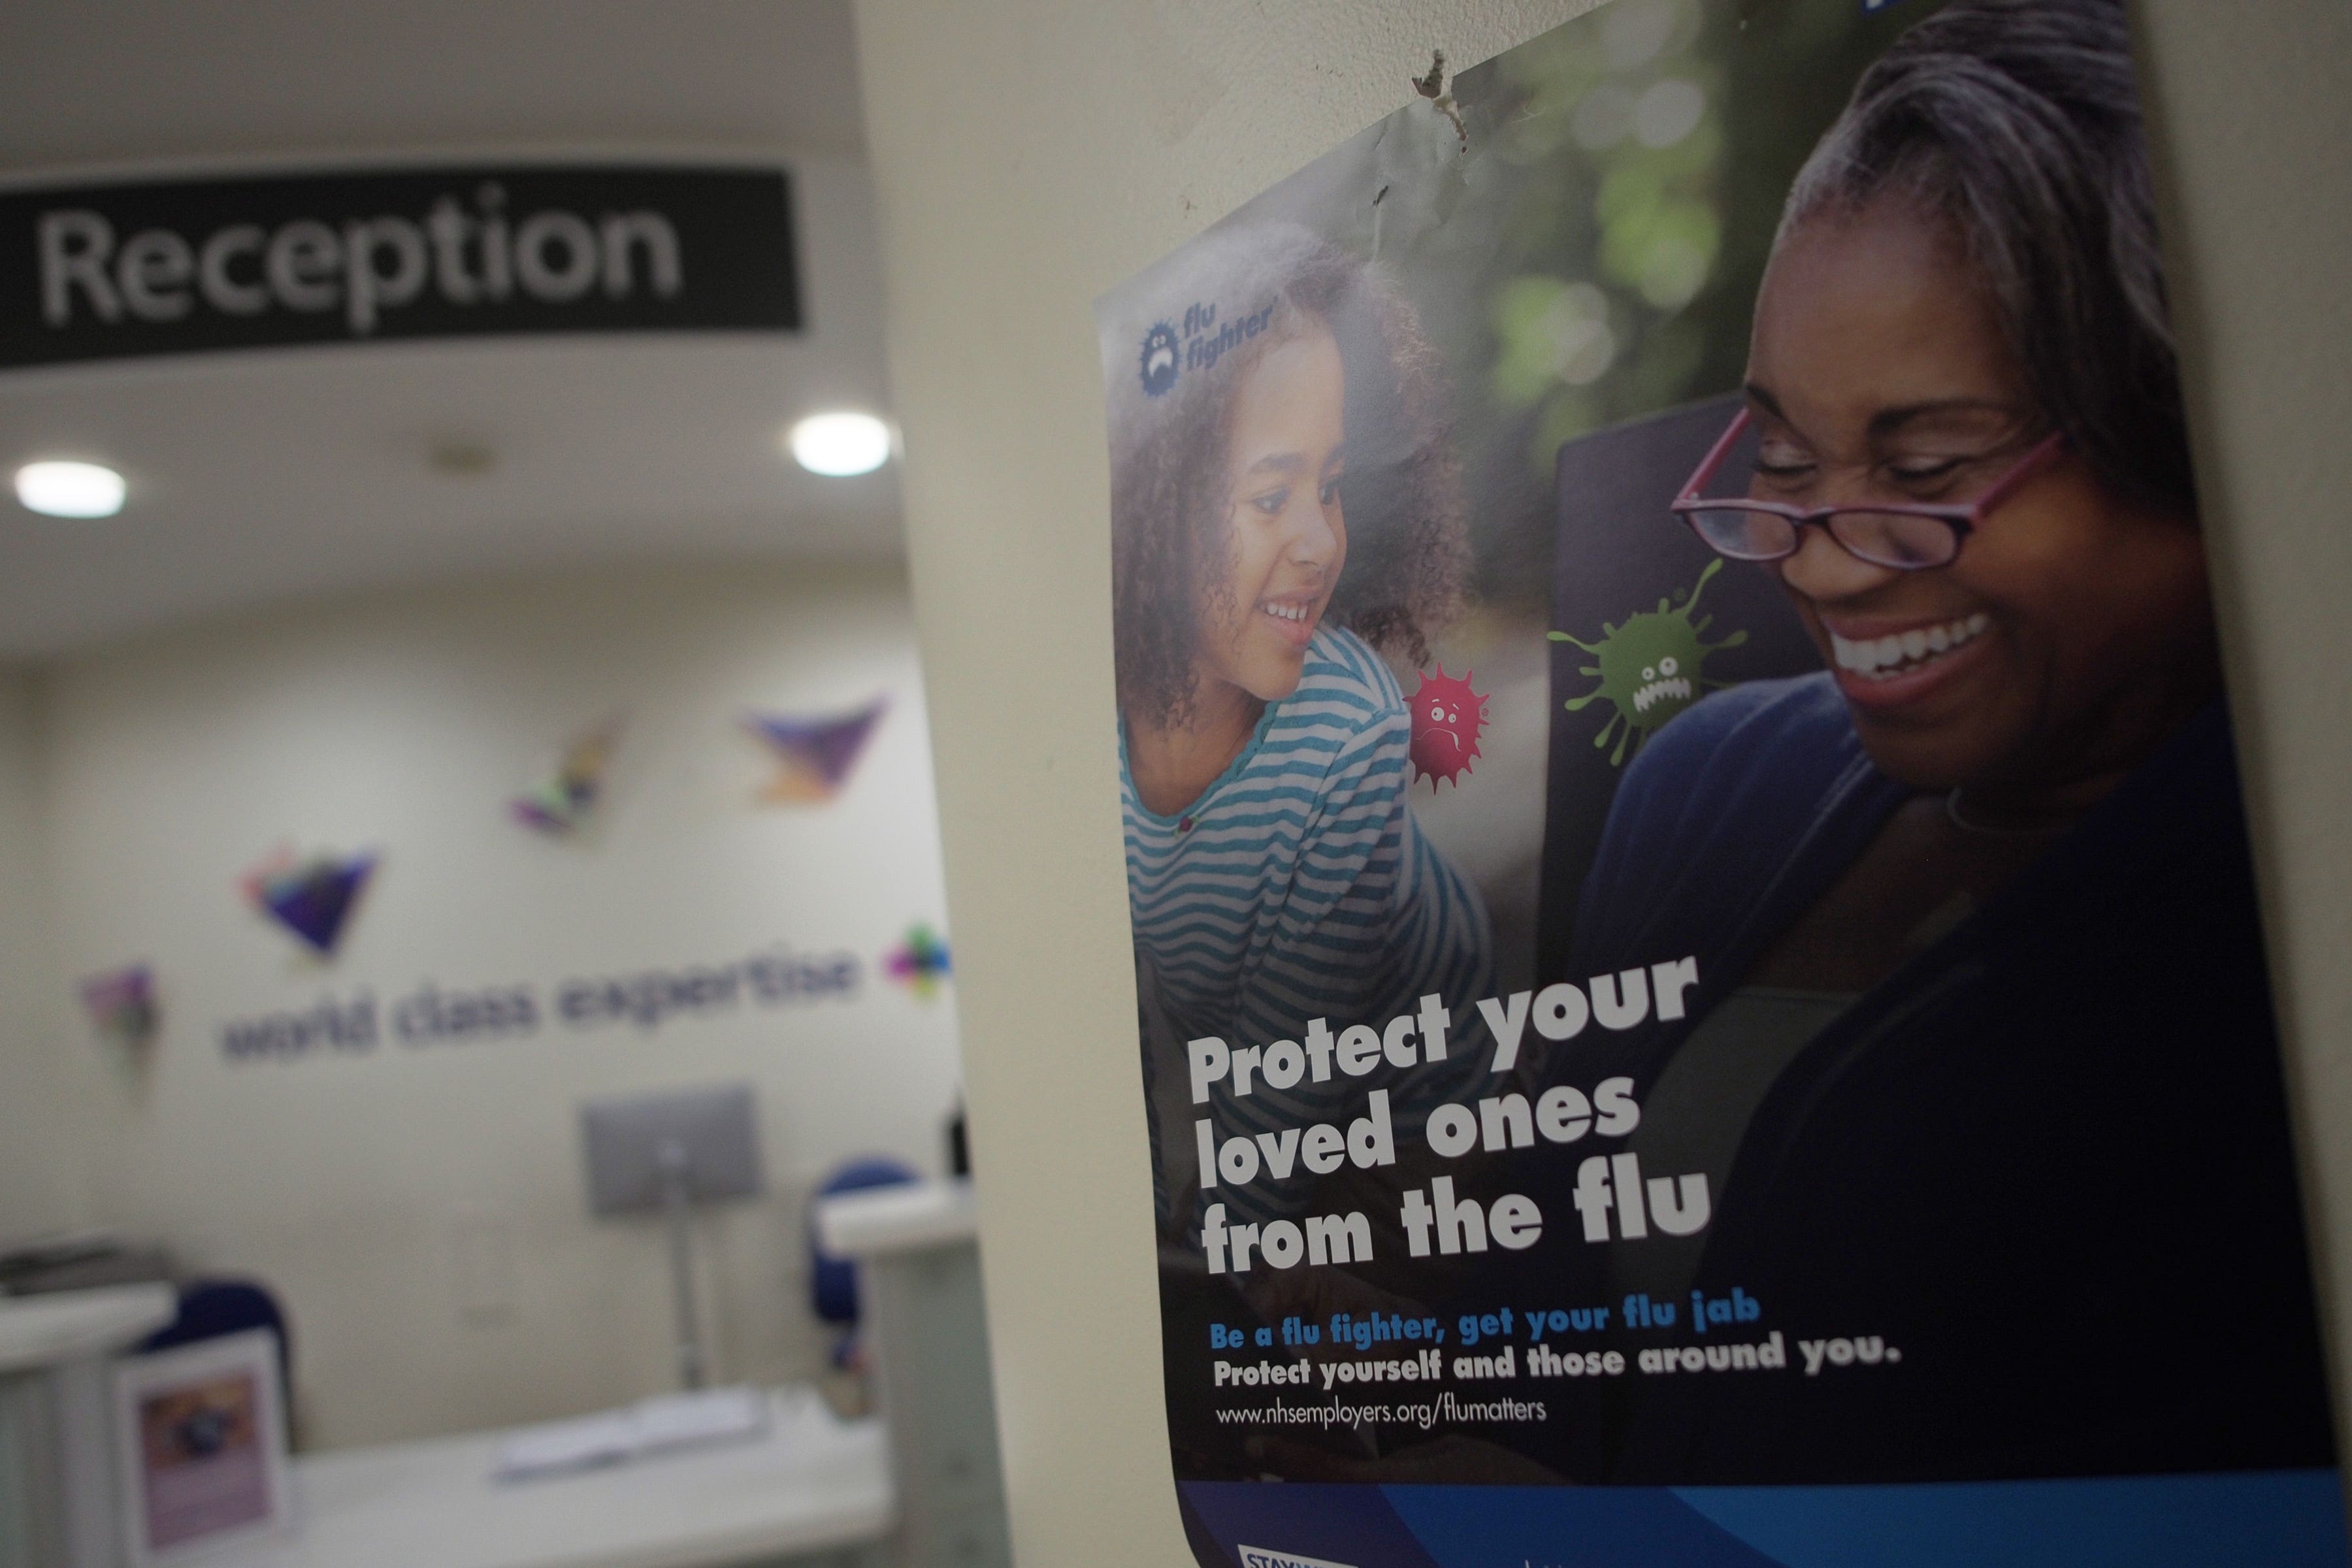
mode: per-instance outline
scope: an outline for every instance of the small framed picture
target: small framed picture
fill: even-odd
[[[114,1373],[114,1406],[126,1562],[135,1568],[164,1568],[203,1556],[215,1549],[280,1530],[291,1521],[291,1501],[277,1338],[265,1329],[121,1360]]]

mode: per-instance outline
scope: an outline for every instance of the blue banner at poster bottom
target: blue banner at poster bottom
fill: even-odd
[[[1660,1489],[1207,1482],[1179,1485],[1197,1542],[1203,1535],[1242,1568],[1955,1568],[2000,1563],[2006,1568],[2168,1568],[2231,1563],[2277,1568],[2344,1568],[2351,1562],[2337,1472],[2305,1470],[1972,1483]]]

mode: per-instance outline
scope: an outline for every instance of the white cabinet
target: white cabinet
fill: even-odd
[[[114,1568],[120,1560],[108,1356],[173,1320],[177,1300],[172,1288],[158,1283],[0,1300],[0,1568]]]
[[[898,1546],[901,1568],[1010,1568],[1011,1554],[1004,1510],[972,1200],[969,1182],[953,1181],[869,1189],[825,1200],[818,1208],[818,1227],[828,1250],[858,1259],[860,1300],[889,1442],[900,1520]]]

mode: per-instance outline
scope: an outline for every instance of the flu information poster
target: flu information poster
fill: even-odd
[[[2322,1353],[2128,34],[2111,0],[1618,0],[1458,77],[1436,61],[1408,107],[1284,181],[1098,303],[1111,451],[1117,687],[1143,1112],[1151,1135],[1170,1449],[1187,1531],[1204,1565],[2347,1563]]]

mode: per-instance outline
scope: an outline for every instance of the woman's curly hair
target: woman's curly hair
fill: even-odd
[[[1267,224],[1213,231],[1138,283],[1145,302],[1108,325],[1116,676],[1121,710],[1135,721],[1181,724],[1192,708],[1201,621],[1223,587],[1234,548],[1225,484],[1234,391],[1268,349],[1322,325],[1333,333],[1345,368],[1346,466],[1339,490],[1348,542],[1346,561],[1325,618],[1415,666],[1426,660],[1430,638],[1462,612],[1468,552],[1445,377],[1410,307],[1375,271],[1297,226]],[[1265,325],[1203,365],[1184,363],[1173,330],[1194,304],[1216,310],[1215,330],[1265,315]],[[1152,392],[1145,355],[1172,340],[1179,357],[1173,381]]]

